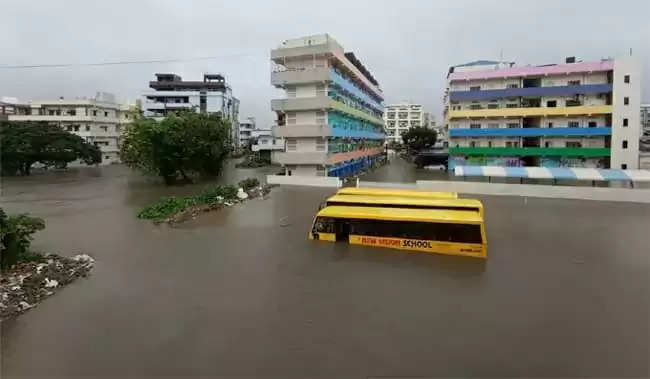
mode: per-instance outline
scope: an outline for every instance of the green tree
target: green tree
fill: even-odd
[[[173,114],[159,122],[147,118],[135,120],[126,130],[122,139],[121,156],[122,161],[131,167],[163,178],[166,184],[173,184],[179,179],[189,182],[194,175],[214,176],[219,174],[223,163],[231,151],[230,129],[231,125],[229,121],[223,119],[218,115],[209,115],[187,111]]]
[[[87,164],[101,163],[101,152],[98,147],[86,142],[83,138],[66,131],[55,125],[42,122],[20,122],[2,121],[0,125],[0,138],[2,171],[2,175],[29,175],[33,164],[38,162],[46,166],[66,167],[68,163],[78,159]]]
[[[23,214],[19,215],[7,216],[3,209],[0,207],[0,268],[4,270],[19,262],[19,261],[27,258],[30,253],[29,249],[32,238],[32,234],[45,228],[45,222],[41,219]]]
[[[430,148],[434,146],[437,138],[437,134],[435,130],[423,127],[411,127],[407,132],[402,134],[402,138],[405,146],[408,148],[409,152],[418,152],[424,149]]]

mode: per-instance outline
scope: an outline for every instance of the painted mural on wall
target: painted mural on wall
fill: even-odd
[[[584,168],[607,168],[606,162],[602,159],[571,158],[561,157],[541,157],[540,160],[540,166],[553,168],[554,167],[558,167],[565,168],[563,167]]]

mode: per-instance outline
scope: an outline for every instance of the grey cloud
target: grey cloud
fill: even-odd
[[[644,100],[650,103],[650,54],[648,50],[650,1],[549,1],[537,2],[507,1],[300,1],[122,1],[96,2],[71,0],[67,1],[2,1],[3,16],[0,25],[0,65],[70,63],[208,56],[224,56],[214,60],[120,66],[53,68],[21,70],[0,69],[0,95],[31,99],[59,96],[87,96],[101,90],[115,93],[119,98],[134,101],[156,71],[176,72],[187,78],[199,78],[203,72],[220,72],[225,74],[241,104],[241,116],[255,116],[261,123],[268,124],[275,118],[270,109],[270,99],[281,95],[269,83],[269,51],[284,39],[327,32],[359,57],[381,83],[387,103],[408,100],[421,103],[439,118],[446,72],[449,66],[477,59],[498,59],[501,55],[520,64],[553,63],[573,55],[589,60],[628,54],[630,47],[642,65]]]

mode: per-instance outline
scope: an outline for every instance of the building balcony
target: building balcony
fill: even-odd
[[[271,102],[271,110],[276,111],[286,112],[291,111],[322,110],[332,109],[369,122],[381,126],[385,125],[382,119],[356,109],[334,100],[327,96],[317,96],[315,97],[279,99],[273,99]]]
[[[449,112],[449,119],[472,118],[508,117],[531,117],[538,116],[542,117],[551,116],[567,116],[584,115],[611,114],[613,107],[610,105],[599,105],[597,106],[584,106],[562,107],[541,107],[519,108],[480,109],[478,110],[455,110]]]
[[[572,96],[580,94],[593,94],[608,93],[612,92],[613,88],[612,84],[603,84],[576,85],[568,86],[537,87],[525,88],[515,88],[488,90],[470,91],[450,91],[450,101],[469,101],[492,100],[505,98],[522,97],[559,96]]]
[[[609,148],[551,148],[529,147],[512,148],[510,147],[478,147],[474,148],[470,147],[449,147],[449,155],[477,155],[500,156],[552,156],[575,157],[609,157],[611,153]]]
[[[366,113],[346,105],[340,102],[336,101],[332,101],[331,108],[358,118],[383,127],[384,123],[382,119]]]
[[[373,148],[361,149],[348,152],[335,153],[330,155],[327,160],[327,164],[335,164],[346,161],[351,160],[362,158],[362,157],[378,155],[383,153],[383,148],[379,147]]]
[[[533,127],[535,128],[498,128],[476,129],[450,129],[449,132],[450,137],[560,137],[583,136],[610,136],[612,133],[611,127],[594,127],[590,128],[586,127],[574,128],[563,127],[545,128]]]
[[[384,107],[380,103],[373,99],[367,94],[362,91],[358,88],[350,81],[338,73],[334,69],[330,69],[330,78],[332,82],[336,84],[344,90],[353,96],[362,101],[372,106],[379,111],[383,112]]]
[[[95,121],[96,117],[83,115],[19,115],[9,115],[9,121],[29,121],[38,122],[42,121],[47,122],[88,122]]]
[[[321,83],[330,80],[329,69],[324,67],[316,67],[318,68],[300,69],[272,72],[271,75],[271,84],[276,87],[284,87],[288,84],[294,85],[298,84]]]
[[[283,112],[294,111],[317,110],[325,110],[329,109],[334,101],[327,96],[318,96],[314,97],[297,98],[277,99],[271,100],[271,109],[274,111],[279,111]]]
[[[276,152],[275,157],[278,163],[283,165],[304,164],[315,164],[322,165],[326,164],[328,156],[327,152]]]
[[[356,77],[359,81],[363,85],[377,97],[383,100],[383,94],[381,90],[367,79],[351,61],[346,57],[342,47],[332,40],[329,40],[325,43],[306,46],[292,47],[282,47],[271,50],[271,61],[277,64],[283,64],[286,58],[293,57],[316,56],[326,56],[335,58],[340,63],[340,67]]]
[[[332,136],[332,128],[327,124],[300,124],[298,125],[294,125],[276,126],[273,131],[274,137],[321,137]]]

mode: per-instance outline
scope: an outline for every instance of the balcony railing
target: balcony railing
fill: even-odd
[[[449,119],[460,118],[478,118],[501,117],[519,117],[542,116],[561,116],[580,115],[611,114],[613,109],[611,105],[599,105],[595,106],[556,107],[514,108],[487,109],[477,110],[453,110],[449,112]]]
[[[501,156],[555,156],[578,157],[607,157],[611,155],[610,148],[552,148],[530,147],[451,147],[448,154],[455,155],[478,155]]]

